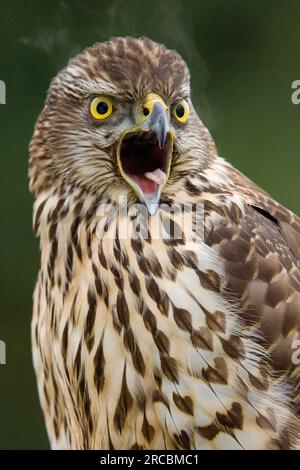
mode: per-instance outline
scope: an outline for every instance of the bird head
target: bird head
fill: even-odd
[[[31,189],[35,194],[51,186],[57,187],[81,188],[86,192],[113,199],[125,193],[130,201],[140,201],[146,205],[150,214],[154,214],[162,197],[180,190],[184,184],[186,175],[198,173],[214,148],[211,137],[194,110],[190,96],[190,76],[187,66],[179,54],[146,38],[137,39],[125,37],[112,39],[107,42],[95,44],[70,61],[67,67],[60,72],[51,84],[44,108],[37,122],[30,148],[30,171]]]

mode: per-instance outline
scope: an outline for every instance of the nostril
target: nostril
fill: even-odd
[[[148,116],[150,112],[149,108],[145,107],[143,109],[143,114],[144,116]]]

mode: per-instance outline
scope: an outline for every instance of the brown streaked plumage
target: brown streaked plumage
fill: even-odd
[[[32,330],[33,355],[41,403],[52,448],[83,449],[300,449],[299,366],[293,357],[300,330],[300,220],[218,156],[213,140],[196,113],[190,99],[189,73],[185,63],[177,53],[147,39],[115,38],[107,42],[95,45],[73,59],[52,82],[44,108],[37,122],[30,146],[30,187],[35,197],[34,230],[40,239],[41,266],[35,291]],[[184,208],[194,224],[187,227],[180,211],[168,211],[173,206]],[[171,235],[157,237],[157,227],[163,227],[163,233]],[[125,198],[128,203],[128,211],[123,211]],[[199,206],[204,217],[196,217]],[[126,221],[126,237],[122,230]]]

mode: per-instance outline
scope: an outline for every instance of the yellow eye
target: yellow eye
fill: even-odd
[[[111,100],[106,97],[102,96],[98,96],[93,99],[90,105],[90,112],[93,118],[97,120],[102,120],[107,118],[112,114],[113,110],[113,105],[111,101]]]
[[[175,117],[180,123],[184,123],[188,120],[189,114],[189,108],[188,103],[184,100],[182,100],[179,102],[174,106],[173,113]]]

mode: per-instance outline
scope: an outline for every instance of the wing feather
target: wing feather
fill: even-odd
[[[234,169],[232,169],[232,190],[236,195],[237,191],[243,200],[245,208],[244,215],[238,218],[232,218],[230,212],[212,227],[206,238],[206,243],[218,252],[224,264],[227,282],[223,294],[239,301],[239,312],[246,325],[261,338],[260,342],[269,356],[274,375],[285,377],[292,383],[293,397],[298,414],[300,410],[300,367],[293,354],[300,338],[300,227],[299,218],[279,204],[253,183]]]

